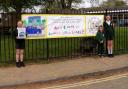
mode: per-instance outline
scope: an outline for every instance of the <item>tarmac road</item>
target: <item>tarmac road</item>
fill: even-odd
[[[72,84],[70,84],[59,86],[44,88],[40,88],[43,89],[128,89],[128,73],[126,74],[125,74],[114,76],[104,78],[98,79],[87,81],[80,82]]]

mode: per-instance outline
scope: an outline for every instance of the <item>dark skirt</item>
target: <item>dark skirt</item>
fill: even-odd
[[[106,38],[106,40],[113,40],[114,38],[114,36],[112,35],[108,35]]]
[[[113,40],[114,38],[114,33],[112,29],[111,31],[107,31],[105,34],[106,40]]]
[[[16,49],[25,49],[25,40],[23,39],[16,39]]]

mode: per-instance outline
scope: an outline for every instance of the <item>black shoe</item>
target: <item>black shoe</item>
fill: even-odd
[[[20,68],[21,67],[20,62],[16,62],[16,67]]]
[[[101,58],[104,57],[104,54],[101,54],[100,58],[101,56]]]
[[[108,57],[111,57],[111,54],[108,54]]]
[[[114,57],[113,53],[112,55],[111,53],[111,57]]]
[[[108,58],[109,57],[111,58],[115,56],[112,54],[108,54]]]
[[[101,54],[98,54],[98,56],[101,56]]]
[[[20,62],[20,64],[22,67],[26,67],[25,66],[24,62]]]

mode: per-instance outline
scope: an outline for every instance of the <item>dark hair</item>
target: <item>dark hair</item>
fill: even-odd
[[[101,26],[103,28],[103,26],[101,24],[98,28],[98,32],[102,32],[100,30]],[[105,30],[103,30],[103,31],[104,31]]]

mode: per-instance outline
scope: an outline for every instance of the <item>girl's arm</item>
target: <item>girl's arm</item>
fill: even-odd
[[[18,35],[18,30],[16,29],[14,33],[15,37],[16,39]]]

